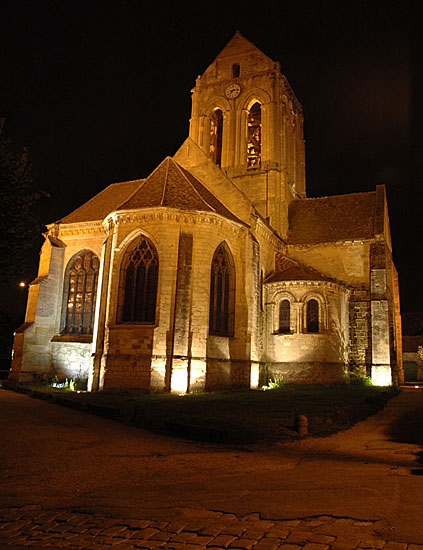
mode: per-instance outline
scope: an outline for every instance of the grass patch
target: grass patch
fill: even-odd
[[[102,407],[117,409],[121,418],[152,431],[169,433],[198,440],[243,443],[265,442],[270,443],[296,437],[294,427],[296,414],[305,414],[309,422],[309,434],[316,436],[325,436],[347,428],[382,409],[388,400],[397,394],[398,389],[373,386],[342,385],[329,387],[285,385],[269,391],[249,390],[195,394],[188,394],[181,396],[170,394],[114,393],[107,392],[81,393],[49,387],[35,388],[38,390],[79,402],[83,408],[102,412]]]

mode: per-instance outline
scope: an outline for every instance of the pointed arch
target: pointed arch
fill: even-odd
[[[250,106],[247,113],[247,169],[250,170],[260,168],[261,166],[262,136],[262,110],[260,101],[255,101]]]
[[[222,153],[223,122],[223,112],[220,108],[215,108],[212,112],[210,116],[210,144],[209,148],[210,156],[212,160],[217,166],[221,167]]]
[[[212,259],[211,268],[210,297],[209,322],[209,333],[224,336],[232,336],[234,332],[235,304],[235,269],[232,255],[226,243],[222,242],[216,249]]]
[[[62,319],[63,334],[92,334],[97,288],[100,261],[97,255],[89,249],[83,249],[73,256],[69,261],[65,270],[64,287],[64,304]]]
[[[150,324],[155,323],[158,280],[158,275],[159,263],[157,251],[152,241],[143,235],[142,235],[133,240],[125,251],[121,262],[117,319],[117,323],[146,323]]]

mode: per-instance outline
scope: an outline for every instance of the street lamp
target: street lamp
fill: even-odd
[[[18,311],[17,310],[18,322],[21,322],[23,316],[24,318],[25,316],[25,303],[26,301],[25,296],[24,289],[27,289],[27,285],[25,281],[20,281],[18,285],[21,290],[20,289],[20,294],[17,307]]]

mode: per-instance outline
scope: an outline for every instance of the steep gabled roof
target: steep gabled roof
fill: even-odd
[[[239,223],[243,223],[229,210],[188,171],[168,156],[152,173],[148,178],[112,184],[74,211],[60,220],[59,223],[67,224],[99,221],[105,219],[107,215],[115,211],[143,208],[162,207],[176,208],[181,210],[214,212],[228,219]]]
[[[282,281],[315,281],[336,282],[335,280],[326,276],[314,269],[304,266],[304,265],[281,254],[277,254],[276,257],[275,268],[275,272],[265,279],[265,283],[270,283]]]
[[[235,216],[188,171],[175,162],[171,157],[167,157],[146,179],[130,198],[115,209],[119,211],[145,208],[164,207],[175,208],[180,210],[213,212],[238,223],[243,223]]]
[[[235,62],[241,64],[241,73],[243,77],[257,73],[257,71],[267,71],[275,69],[275,62],[252,43],[243,36],[238,30],[200,77],[201,81],[211,83],[220,80],[228,80],[232,78],[232,64]]]
[[[144,180],[134,180],[125,182],[117,183],[110,185],[78,208],[60,220],[59,223],[78,223],[103,220],[106,216],[112,212],[136,190]]]
[[[250,41],[246,38],[237,30],[234,35],[220,52],[217,56],[216,59],[229,56],[236,56],[240,54],[258,53],[266,57],[273,63],[273,61],[256,46]]]
[[[373,237],[375,233],[376,205],[376,192],[368,192],[319,198],[301,199],[292,202],[289,208],[289,228],[287,240],[289,244],[312,244],[345,240],[364,239]]]

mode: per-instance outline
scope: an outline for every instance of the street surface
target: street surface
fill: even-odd
[[[188,550],[218,549],[265,550],[352,550],[356,549],[423,550],[423,390],[407,390],[389,402],[385,410],[348,430],[327,438],[305,438],[296,442],[284,442],[272,447],[234,447],[196,443],[162,436],[9,391],[0,389],[0,548],[93,548]]]

